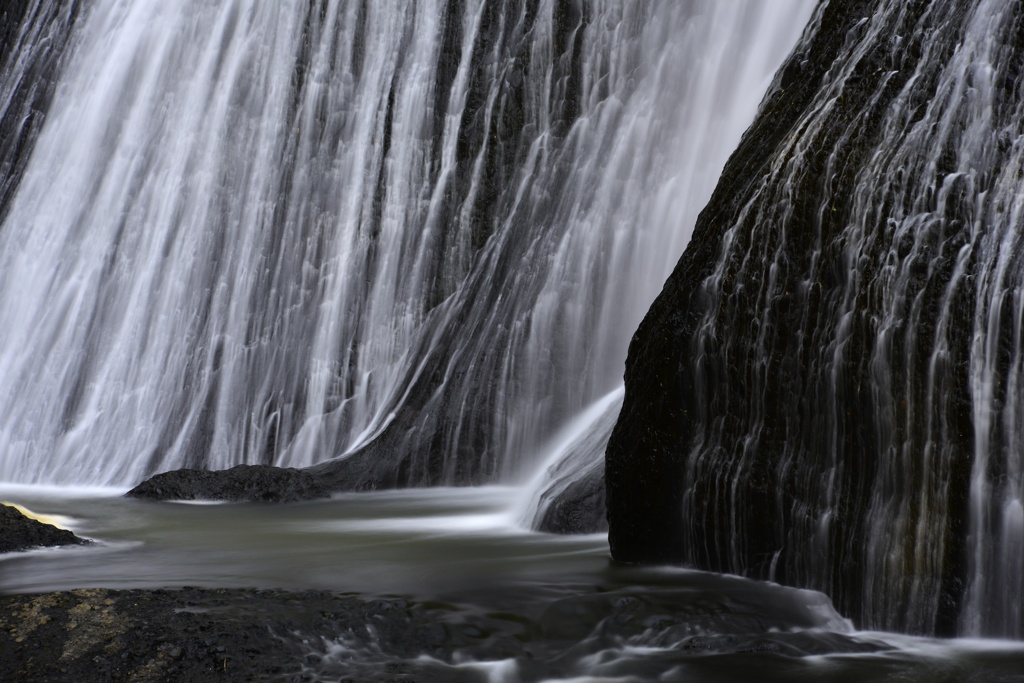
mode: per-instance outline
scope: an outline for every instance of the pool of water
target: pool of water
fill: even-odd
[[[936,639],[860,631],[834,611],[827,597],[814,592],[673,567],[631,568],[610,564],[605,536],[564,537],[532,532],[520,525],[522,492],[514,487],[435,489],[341,495],[329,500],[280,506],[161,503],[125,499],[122,491],[3,486],[0,498],[50,516],[96,543],[90,547],[37,550],[0,557],[0,593],[29,593],[78,588],[252,587],[302,590],[311,588],[371,595],[394,595],[466,606],[465,613],[514,615],[513,621],[532,625],[514,636],[532,639],[515,658],[489,658],[484,651],[446,662],[421,657],[401,662],[410,680],[553,681],[1024,681],[1024,648],[1020,642]],[[376,680],[371,672],[393,670],[395,662],[369,642],[347,643],[300,634],[311,642],[307,680]]]
[[[122,498],[120,490],[66,491],[47,489],[0,489],[0,497],[42,513],[59,515],[67,528],[101,543],[89,548],[33,551],[4,559],[0,591],[37,592],[79,587],[150,588],[187,585],[224,587],[315,588],[375,593],[407,593],[438,595],[447,592],[559,579],[592,580],[608,571],[607,542],[602,536],[564,537],[532,533],[519,526],[515,517],[516,489],[496,488],[432,489],[339,496],[330,500],[289,505],[160,503]]]

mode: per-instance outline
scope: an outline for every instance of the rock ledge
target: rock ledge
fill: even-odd
[[[64,529],[32,519],[12,505],[0,504],[0,554],[42,547],[51,547],[67,545],[85,545],[89,542]]]
[[[280,503],[302,501],[329,497],[331,492],[310,473],[296,469],[280,468],[264,465],[241,465],[225,470],[213,471],[193,469],[182,469],[156,475],[138,485],[127,493],[128,497],[152,500],[211,500],[229,502],[247,502]]]

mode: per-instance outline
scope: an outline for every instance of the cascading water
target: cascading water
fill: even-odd
[[[75,3],[31,2],[5,62],[0,92],[5,127],[20,136],[17,149],[5,144],[0,236],[0,481],[131,485],[152,472],[187,466],[215,469],[242,463],[306,466],[381,443],[399,484],[487,482],[529,473],[542,443],[575,414],[616,388],[628,337],[688,239],[688,230],[774,72],[803,27],[812,2],[620,2],[563,0],[391,2],[201,0],[161,3],[103,0]],[[27,83],[54,84],[36,98]]]
[[[823,3],[764,111],[777,105],[778,135],[764,116],[736,155],[746,173],[723,177],[724,194],[711,202],[694,257],[684,260],[639,335],[635,362],[656,369],[675,359],[666,393],[680,391],[664,410],[632,402],[628,380],[624,412],[644,416],[633,425],[664,430],[647,445],[635,446],[641,432],[621,430],[608,459],[620,474],[626,461],[656,460],[680,493],[664,504],[683,508],[665,535],[668,558],[703,568],[761,577],[825,591],[860,625],[891,630],[1022,637],[1021,578],[1024,568],[1021,377],[1022,288],[1021,241],[1024,153],[1023,13],[1019,2],[1004,0],[934,0],[922,3],[883,0],[875,3]],[[628,528],[616,539],[614,522],[612,547],[629,545]],[[660,460],[659,449],[686,455]]]
[[[812,10],[811,3],[558,0],[417,2],[37,0],[3,12],[0,88],[0,480],[125,485],[161,468],[259,462],[306,466],[338,455],[391,462],[390,484],[463,483],[530,475],[533,507],[601,470],[595,460],[618,406],[635,415],[636,383],[618,389],[620,354],[782,56]],[[708,257],[695,311],[706,305],[694,345],[664,334],[675,355],[646,380],[653,395],[631,455],[651,437],[663,456],[691,452],[684,498],[670,512],[694,563],[826,588],[861,625],[926,630],[953,614],[965,632],[1018,634],[1023,514],[1016,455],[1021,313],[1016,262],[1020,157],[1019,9],[1007,0],[820,2],[818,13],[730,164],[691,255],[715,256],[707,225],[736,211],[718,260]],[[856,633],[821,594],[675,568],[608,567],[604,538],[532,534],[516,522],[525,499],[520,488],[491,486],[343,495],[297,506],[149,504],[111,492],[5,485],[3,496],[47,512],[98,543],[77,549],[4,554],[0,595],[0,649],[14,674],[155,677],[210,656],[217,674],[252,661],[254,643],[273,641],[267,670],[315,679],[554,680],[1019,680],[1021,646]],[[628,503],[639,508],[676,480],[647,472],[650,452],[627,462],[645,488]],[[172,588],[181,584],[226,587],[224,592],[189,591],[36,593],[77,587]],[[686,450],[661,433],[663,415],[704,428]],[[165,602],[177,632],[137,608],[152,598]],[[338,591],[355,591],[364,611],[336,613]],[[968,581],[961,603],[946,604],[957,581]],[[681,383],[676,370],[695,360],[698,371]],[[960,530],[954,507],[971,513]]]

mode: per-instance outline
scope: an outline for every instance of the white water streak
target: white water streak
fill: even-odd
[[[475,466],[488,478],[529,470],[532,450],[579,410],[616,386],[630,334],[688,239],[688,231],[776,67],[802,30],[811,2],[590,2],[580,6],[586,19],[578,54],[556,53],[563,32],[552,0],[540,0],[533,18],[516,2],[497,12],[486,2],[294,0],[186,0],[170,3],[94,0],[83,11],[41,133],[0,232],[0,445],[0,480],[125,485],[159,469],[265,462],[301,467],[349,452],[377,435],[398,411],[447,329],[461,340],[442,350],[446,414],[445,451],[494,462]],[[521,93],[524,110],[515,168],[496,191],[486,175],[512,94]],[[466,282],[489,282],[500,267],[512,271],[494,305],[475,304]],[[494,191],[501,214],[481,227],[477,198]],[[578,115],[567,130],[559,116],[568,98],[579,97]],[[581,64],[577,95],[563,75],[573,57]],[[479,149],[459,149],[471,125],[484,133]],[[495,37],[503,34],[530,41],[518,53]],[[473,453],[473,425],[489,439],[484,453]],[[468,373],[479,377],[456,391],[451,378]],[[473,386],[490,386],[490,403],[470,392]]]

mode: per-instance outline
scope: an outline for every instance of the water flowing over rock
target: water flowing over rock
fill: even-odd
[[[861,627],[947,634],[1024,635],[1020,602],[1024,569],[1022,364],[1024,180],[1024,8],[1013,0],[823,2],[699,219],[693,240],[630,345],[624,406],[607,451],[610,538],[613,556],[630,562],[671,561],[822,590]]]
[[[32,0],[5,15],[0,76],[0,219],[0,481],[131,486],[152,474],[182,468],[224,470],[240,464],[303,468],[339,457],[342,464],[316,473],[348,488],[513,481],[533,473],[542,447],[575,414],[618,387],[628,339],[689,237],[689,227],[772,78],[809,16],[814,0],[747,3],[664,0],[638,3],[603,0],[250,0],[153,2]]]

